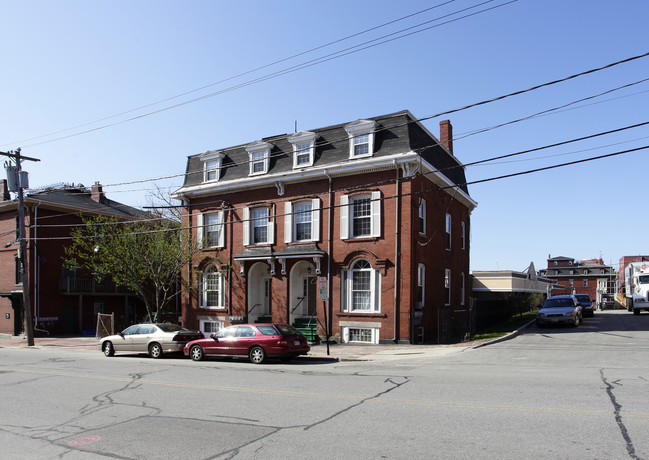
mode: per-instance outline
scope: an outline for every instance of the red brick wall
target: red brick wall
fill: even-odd
[[[465,274],[465,305],[468,305],[469,277],[469,214],[467,208],[445,191],[440,191],[426,179],[409,179],[400,181],[399,216],[399,245],[395,244],[396,232],[397,186],[394,181],[396,170],[368,174],[333,178],[333,223],[332,227],[330,309],[333,336],[340,336],[342,321],[381,323],[380,336],[382,340],[412,341],[411,311],[416,287],[417,263],[426,264],[426,304],[423,320],[426,331],[426,340],[435,341],[437,328],[437,309],[444,307],[444,268],[452,269],[452,308],[459,307],[460,272]],[[186,225],[196,226],[196,214],[216,210],[223,200],[233,207],[234,225],[226,227],[225,248],[217,253],[226,266],[230,256],[227,247],[232,240],[234,255],[243,252],[242,207],[265,201],[272,201],[275,205],[275,243],[272,248],[276,253],[287,248],[284,237],[284,202],[298,198],[320,198],[321,204],[319,248],[329,253],[329,184],[326,179],[285,185],[284,195],[280,196],[275,186],[192,200],[191,204],[192,216],[184,215]],[[371,314],[341,312],[341,272],[357,257],[367,258],[374,267],[382,267],[380,312]],[[380,190],[382,198],[382,228],[380,237],[340,240],[340,197],[344,194],[365,193]],[[231,311],[199,309],[197,294],[183,296],[183,319],[187,327],[198,328],[198,316],[208,314],[221,317],[229,315],[246,316],[247,304],[247,280],[239,274],[239,265],[234,263],[232,274],[232,299],[226,298],[226,306],[231,305]],[[289,316],[290,272],[299,259],[286,259],[286,275],[282,275],[277,261],[272,282],[272,312],[274,321],[287,321]],[[418,193],[422,188],[426,190],[428,232],[425,237],[420,237],[418,230]],[[453,240],[451,252],[445,249],[445,215],[448,211],[453,217]],[[460,251],[459,229],[463,220],[466,228],[465,249]],[[214,255],[218,251],[206,251],[195,259],[192,271],[196,270],[205,255]],[[322,302],[317,303],[319,324],[325,324]],[[327,276],[327,255],[322,258],[321,276]],[[398,296],[395,303],[395,271],[398,262]],[[248,262],[245,267],[246,273],[252,264]],[[322,327],[319,334],[325,336]]]

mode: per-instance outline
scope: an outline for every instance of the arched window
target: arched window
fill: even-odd
[[[359,259],[353,263],[349,269],[343,271],[343,290],[342,294],[343,300],[342,305],[343,311],[363,313],[374,313],[380,311],[380,275],[379,271],[372,268],[370,263],[364,259]]]

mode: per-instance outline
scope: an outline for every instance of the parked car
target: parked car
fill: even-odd
[[[609,308],[614,308],[616,307],[616,303],[614,294],[610,294],[606,293],[602,295],[601,308],[603,310]]]
[[[117,334],[105,337],[100,340],[99,347],[102,352],[108,357],[112,356],[117,352],[146,352],[153,358],[160,358],[164,353],[181,352],[187,342],[205,337],[200,331],[193,331],[174,324],[160,323],[144,323],[130,326],[121,332]]]
[[[310,350],[306,337],[293,327],[286,324],[243,324],[226,327],[207,338],[191,341],[184,346],[184,354],[195,361],[200,361],[206,356],[235,357],[247,357],[253,364],[261,364],[267,357],[278,358],[286,360],[305,354]]]
[[[580,304],[582,308],[582,316],[586,317],[593,317],[595,310],[595,306],[589,295],[585,294],[574,294]]]
[[[548,297],[537,314],[536,321],[537,326],[542,327],[552,324],[568,324],[576,328],[581,323],[582,317],[582,311],[581,306],[577,299],[574,295],[561,295]]]

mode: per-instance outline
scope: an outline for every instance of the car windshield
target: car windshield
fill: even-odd
[[[186,330],[186,329],[174,324],[157,324],[156,326],[164,332],[169,332],[169,333],[184,330],[182,331]]]
[[[544,304],[542,308],[557,308],[574,307],[574,303],[573,303],[572,299],[566,298],[568,299],[547,299]]]
[[[576,295],[577,299],[581,302],[591,303],[592,302],[589,296],[587,295]]]
[[[639,283],[642,284],[649,284],[649,275],[642,275],[644,276],[639,276]]]

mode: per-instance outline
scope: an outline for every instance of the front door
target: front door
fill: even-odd
[[[307,277],[305,281],[306,281],[306,289],[305,287],[306,295],[306,303],[305,314],[310,317],[316,314],[317,298],[316,296],[317,292],[317,277]]]

